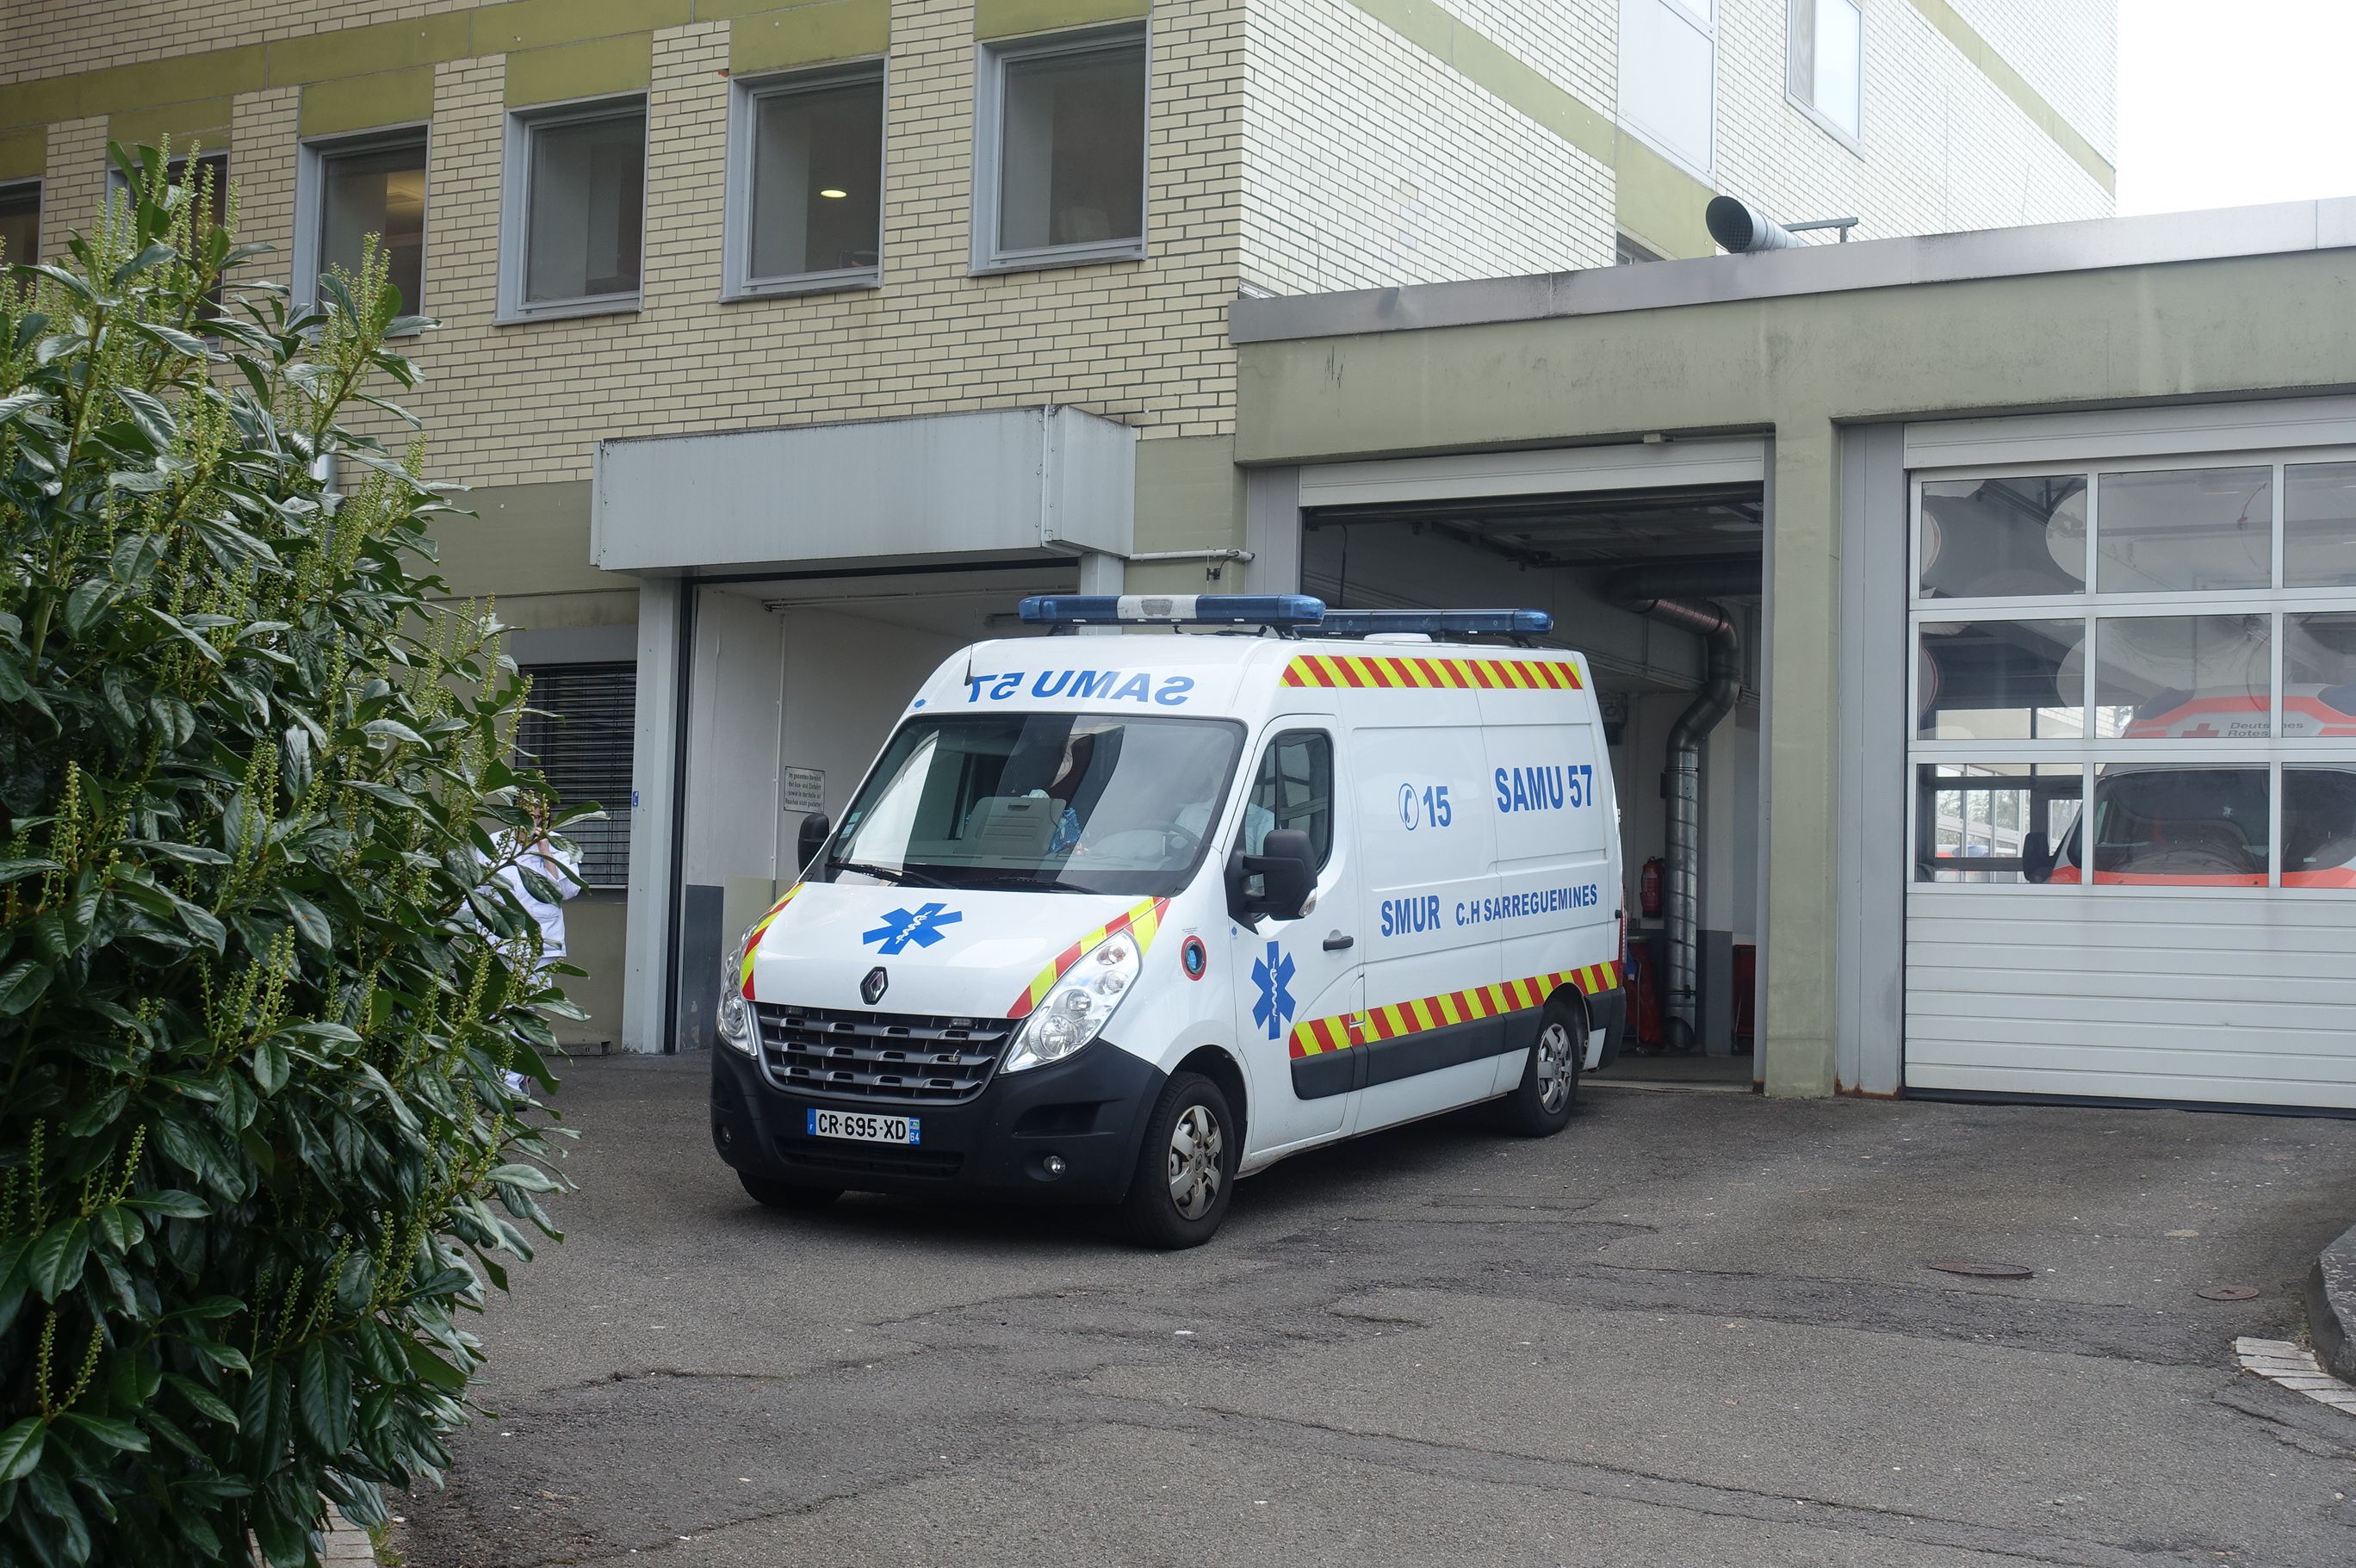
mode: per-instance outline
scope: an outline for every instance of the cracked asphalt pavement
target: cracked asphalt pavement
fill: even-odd
[[[2234,1370],[2233,1336],[2296,1336],[2298,1285],[2318,1249],[2356,1217],[2356,1122],[2182,1113],[1669,1094],[1591,1087],[1565,1135],[1521,1142],[1469,1112],[1297,1158],[1241,1184],[1222,1235],[1190,1253],[1142,1253],[1081,1217],[852,1197],[816,1218],[774,1214],[747,1200],[708,1147],[704,1058],[575,1061],[558,1103],[583,1136],[567,1163],[579,1189],[552,1205],[571,1238],[523,1268],[478,1327],[492,1354],[447,1489],[402,1499],[397,1544],[412,1567],[1159,1563],[1904,1564],[2346,1564],[2356,1560],[2356,1420]],[[1959,1278],[1924,1265],[1951,1258],[2027,1264],[2029,1280]],[[2199,1290],[2254,1285],[2253,1301],[2210,1302]]]

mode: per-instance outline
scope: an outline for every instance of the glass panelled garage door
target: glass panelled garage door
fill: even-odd
[[[1913,534],[1905,1075],[1908,1088],[2356,1108],[2356,449],[2298,449],[1916,471],[1911,482]]]

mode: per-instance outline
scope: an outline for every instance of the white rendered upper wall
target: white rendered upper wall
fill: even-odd
[[[2114,0],[1865,0],[1861,137],[1850,144],[1786,94],[1790,0],[1438,0],[1439,11],[1411,0],[1247,0],[1241,277],[1248,289],[1284,294],[1604,265],[1622,232],[1669,254],[1703,254],[1697,213],[1712,189],[1738,193],[1784,218],[1858,215],[1860,239],[2108,215],[2116,35]],[[1709,145],[1697,157],[1641,136],[1619,120],[1622,7],[1647,4],[1706,16],[1713,56]]]

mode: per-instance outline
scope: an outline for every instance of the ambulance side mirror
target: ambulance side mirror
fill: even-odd
[[[2041,830],[2032,830],[2024,835],[2021,846],[2022,871],[2026,880],[2035,885],[2050,882],[2055,865],[2055,855],[2049,835]]]
[[[1260,855],[1244,855],[1239,848],[1229,861],[1230,907],[1241,920],[1265,913],[1285,921],[1300,918],[1306,911],[1315,886],[1314,849],[1308,832],[1297,829],[1273,829],[1268,834]],[[1262,891],[1255,896],[1249,890],[1248,880],[1255,875],[1260,879]]]
[[[800,823],[798,835],[798,866],[807,870],[824,848],[832,831],[830,820],[824,812],[814,812],[806,816]]]

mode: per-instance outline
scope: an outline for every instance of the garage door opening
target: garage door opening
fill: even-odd
[[[1762,899],[1761,816],[1764,497],[1760,482],[1310,505],[1302,509],[1301,589],[1342,608],[1536,607],[1553,613],[1556,632],[1541,641],[1584,652],[1595,670],[1621,810],[1630,951],[1631,1021],[1622,1056],[1601,1075],[1611,1080],[1750,1088],[1762,1080],[1758,975]]]
[[[666,1037],[684,1050],[712,1045],[720,973],[728,948],[797,880],[798,825],[814,810],[839,817],[913,693],[946,657],[976,640],[1030,635],[1014,612],[1023,595],[1074,592],[1079,569],[1071,561],[1031,560],[911,572],[821,572],[699,585],[695,596],[682,789],[675,975],[677,1015]]]

